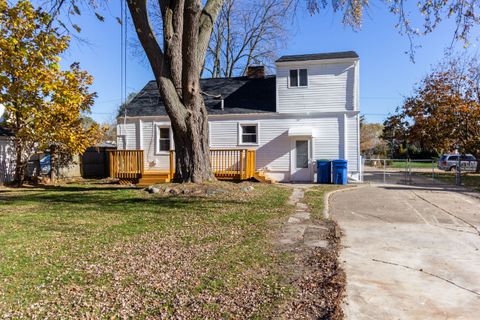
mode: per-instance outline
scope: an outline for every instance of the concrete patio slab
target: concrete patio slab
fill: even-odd
[[[344,233],[342,259],[347,276],[347,299],[344,310],[348,319],[480,319],[480,200],[461,193],[440,188],[391,185],[380,185],[354,189],[332,195],[330,206],[330,215],[338,222]]]

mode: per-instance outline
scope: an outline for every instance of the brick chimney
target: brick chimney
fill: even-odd
[[[265,67],[263,66],[248,66],[247,71],[247,77],[251,79],[261,79],[265,78]]]

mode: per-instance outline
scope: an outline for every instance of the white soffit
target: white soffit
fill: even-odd
[[[313,129],[309,127],[293,127],[295,128],[290,128],[288,131],[288,136],[291,137],[303,136],[304,137],[312,137],[313,135]]]

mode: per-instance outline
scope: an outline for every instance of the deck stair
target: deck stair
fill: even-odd
[[[137,184],[137,186],[148,186],[153,184],[162,183],[166,183],[170,182],[172,178],[170,175],[169,171],[145,171],[142,175]]]
[[[276,183],[276,181],[266,176],[267,175],[263,172],[265,171],[256,171],[253,176],[254,179],[259,182],[264,183],[271,184]]]

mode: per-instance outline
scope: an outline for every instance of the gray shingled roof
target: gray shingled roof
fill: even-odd
[[[13,134],[7,129],[1,126],[0,127],[0,136],[13,136]]]
[[[259,113],[267,113],[276,111],[276,101],[275,76],[266,76],[265,78],[259,79],[251,79],[247,77],[201,79],[200,84],[202,91],[209,95],[204,95],[204,99],[208,114],[236,114]],[[157,116],[166,115],[165,108],[158,91],[155,81],[150,81],[127,105],[127,116]],[[221,98],[214,97],[219,95],[224,99],[224,110],[221,110]],[[119,116],[124,116],[122,112]]]
[[[353,58],[359,58],[358,54],[354,51],[344,51],[346,52],[341,52],[321,53],[313,54],[291,55],[287,55],[283,56],[276,60],[276,62],[286,62],[299,61],[322,60],[332,59]]]

